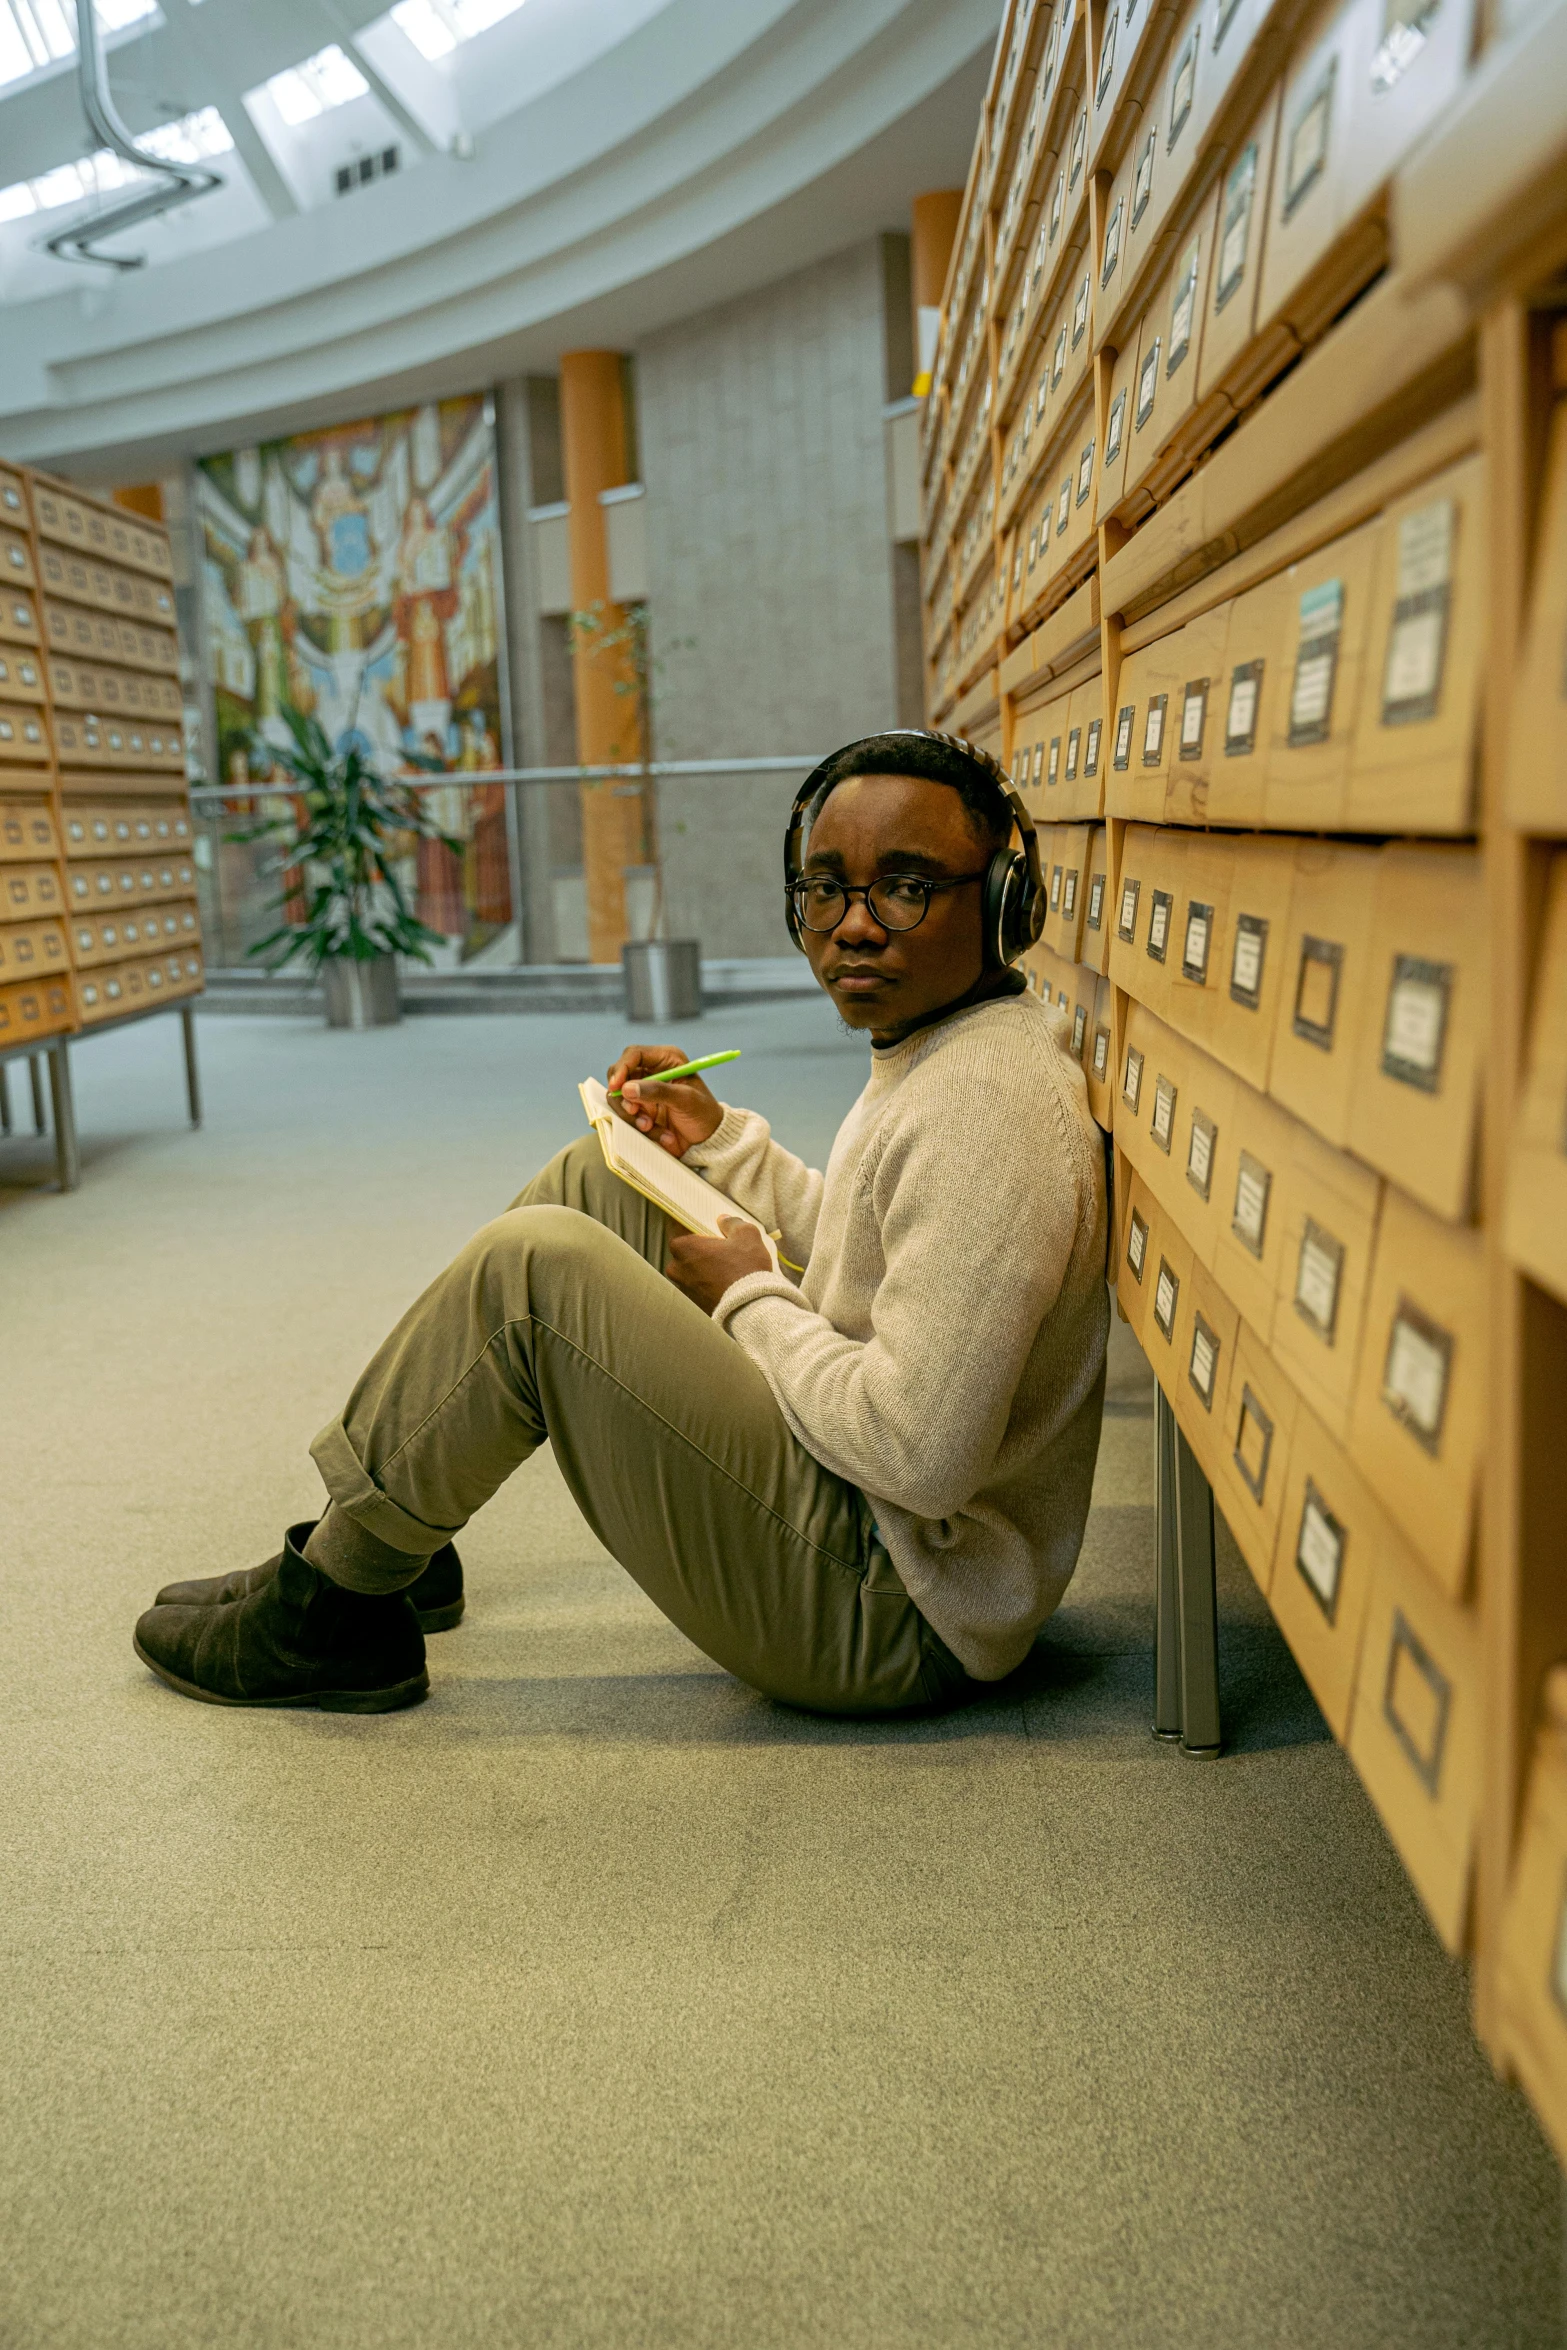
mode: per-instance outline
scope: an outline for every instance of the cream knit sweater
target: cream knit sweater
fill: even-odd
[[[807,1267],[800,1286],[771,1271],[744,1276],[724,1293],[714,1316],[763,1371],[794,1434],[815,1458],[866,1493],[888,1551],[917,1607],[975,1678],[997,1679],[1018,1664],[1065,1589],[1080,1549],[1098,1448],[1108,1317],[1103,1160],[1080,1069],[1065,1045],[1066,1016],[1025,993],[975,1006],[874,1055],[870,1081],[837,1135],[824,1178],[774,1142],[760,1115],[727,1107],[716,1133],[685,1157],[781,1237],[782,1254]]]

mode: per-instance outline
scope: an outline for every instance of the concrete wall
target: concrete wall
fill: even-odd
[[[898,651],[898,607],[888,521],[883,405],[908,385],[896,382],[908,333],[895,294],[901,239],[873,239],[651,336],[637,351],[638,428],[646,499],[658,756],[707,758],[799,752],[821,755],[855,736],[896,723],[909,693]],[[667,934],[697,936],[711,955],[770,955],[789,951],[780,909],[781,836],[795,782],[783,777],[751,782],[666,782],[660,789]]]

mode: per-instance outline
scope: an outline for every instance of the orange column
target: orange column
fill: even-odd
[[[573,606],[573,659],[578,760],[583,765],[632,763],[643,757],[642,714],[626,608],[610,601],[605,517],[598,493],[625,483],[629,474],[629,439],[622,356],[609,350],[564,353],[560,371],[561,415]],[[616,962],[627,935],[624,871],[629,862],[639,862],[644,817],[640,799],[607,780],[580,786],[589,951],[593,963]]]
[[[922,399],[929,393],[940,317],[940,307],[962,204],[962,191],[949,189],[925,193],[913,199],[911,249],[916,358],[913,392]]]

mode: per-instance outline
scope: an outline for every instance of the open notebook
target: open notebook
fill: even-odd
[[[598,1136],[607,1166],[687,1230],[721,1238],[720,1218],[739,1217],[761,1231],[775,1269],[779,1263],[774,1237],[766,1232],[757,1219],[663,1147],[615,1114],[602,1083],[589,1077],[578,1087],[587,1117]]]

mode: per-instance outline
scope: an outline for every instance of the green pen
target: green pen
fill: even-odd
[[[640,1085],[656,1082],[668,1082],[701,1072],[741,1057],[739,1047],[687,1062],[673,1069],[651,1073],[631,1080]],[[623,1089],[617,1087],[606,1098],[617,1098]]]

